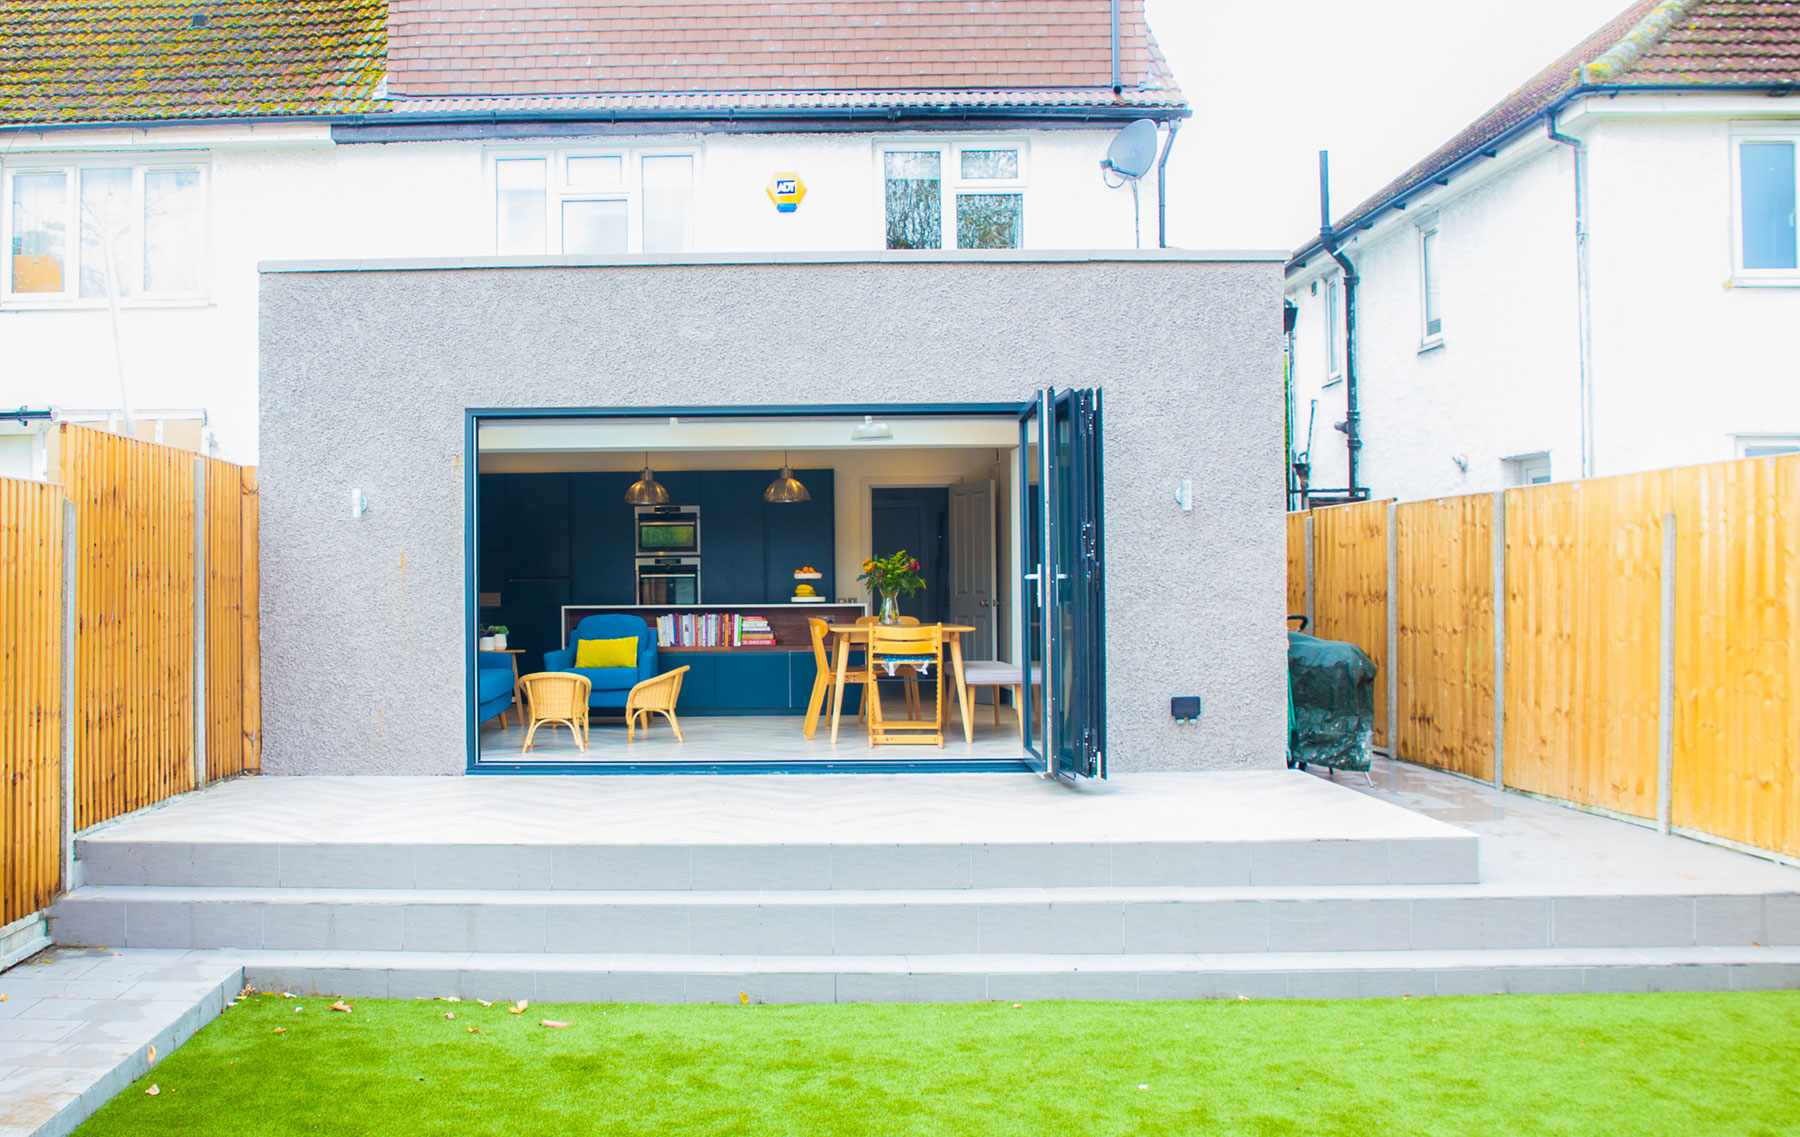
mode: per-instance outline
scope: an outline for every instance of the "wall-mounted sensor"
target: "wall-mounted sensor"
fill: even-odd
[[[360,489],[351,489],[351,518],[356,519],[362,518],[369,508],[369,502],[364,492]]]
[[[1192,494],[1191,479],[1182,479],[1175,490],[1174,499],[1183,512],[1192,512]]]
[[[1192,723],[1197,721],[1201,711],[1201,699],[1197,696],[1177,696],[1171,698],[1171,715],[1178,722]]]

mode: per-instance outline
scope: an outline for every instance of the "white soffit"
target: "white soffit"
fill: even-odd
[[[893,438],[854,441],[850,432],[864,420],[859,416],[827,419],[790,417],[664,418],[535,420],[486,421],[479,425],[478,450],[484,453],[517,452],[547,453],[604,450],[648,452],[712,450],[861,450],[973,447],[990,448],[1017,446],[1019,435],[1018,421],[1011,416],[927,417],[876,417],[892,429]]]

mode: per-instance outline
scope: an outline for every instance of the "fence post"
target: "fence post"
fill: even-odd
[[[204,457],[196,457],[193,461],[193,488],[195,507],[194,541],[193,682],[193,789],[200,789],[207,784],[206,736],[208,723],[207,704],[206,649],[207,563],[206,550],[206,470]]]
[[[1398,669],[1399,656],[1398,643],[1398,608],[1396,600],[1398,584],[1397,502],[1391,500],[1386,507],[1386,587],[1385,591],[1387,684],[1386,698],[1387,746],[1389,758],[1398,759],[1398,714],[1399,692]]]
[[[79,551],[76,528],[77,509],[74,502],[67,497],[65,488],[62,504],[63,535],[62,626],[60,633],[62,648],[61,672],[60,757],[60,785],[61,813],[60,824],[61,882],[64,892],[77,887],[83,882],[76,879],[75,844],[75,740],[76,716],[75,697],[76,655]]]
[[[1671,833],[1674,696],[1677,520],[1673,511],[1664,514],[1662,521],[1661,605],[1658,746],[1657,820],[1659,832],[1664,835]]]
[[[1309,508],[1303,520],[1304,540],[1304,608],[1308,633],[1316,636],[1319,632],[1316,626],[1315,603],[1314,514]]]
[[[1498,491],[1493,494],[1492,519],[1492,545],[1493,677],[1492,775],[1494,788],[1501,790],[1505,789],[1504,764],[1505,686],[1506,670],[1505,619],[1506,573],[1506,491]]]

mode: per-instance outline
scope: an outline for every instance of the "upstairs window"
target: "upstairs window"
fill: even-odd
[[[1326,363],[1326,386],[1332,385],[1342,379],[1342,341],[1340,337],[1340,277],[1333,276],[1326,279],[1323,284],[1324,356]]]
[[[878,150],[882,177],[886,249],[1002,249],[1023,247],[1024,211],[1024,153],[1021,145],[996,143],[976,145],[939,144],[897,145]]]
[[[696,154],[644,151],[611,152],[563,151],[550,152],[496,151],[492,157],[496,251],[502,254],[529,255],[553,253],[588,255],[689,252],[696,248]]]
[[[1800,280],[1800,229],[1796,216],[1797,185],[1800,181],[1796,163],[1800,140],[1794,137],[1754,136],[1738,138],[1735,146],[1738,190],[1736,268],[1738,275],[1750,278]]]
[[[1421,226],[1419,233],[1419,260],[1421,293],[1422,347],[1431,347],[1441,343],[1443,331],[1439,254],[1439,229],[1435,220]]]
[[[196,163],[130,164],[98,161],[8,166],[4,174],[0,217],[9,258],[0,296],[17,303],[105,303],[110,296],[126,302],[201,299],[205,291],[204,257],[206,232],[205,167]]]

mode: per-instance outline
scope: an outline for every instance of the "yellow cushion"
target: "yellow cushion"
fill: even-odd
[[[578,641],[575,668],[582,669],[636,668],[639,641],[637,636],[617,639]]]

